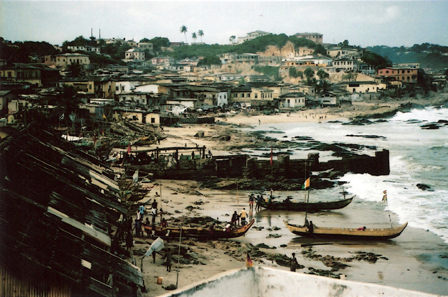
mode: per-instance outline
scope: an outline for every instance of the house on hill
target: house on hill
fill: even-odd
[[[386,67],[388,68],[379,69],[378,72],[377,76],[384,79],[385,78],[390,79],[396,81],[400,81],[404,83],[417,83],[418,75],[418,69],[414,68],[402,67]]]
[[[306,98],[304,94],[302,93],[297,92],[295,93],[287,93],[279,96],[279,107],[288,108],[300,108],[305,107],[306,102]]]
[[[264,31],[258,30],[256,31],[247,33],[247,36],[243,37],[238,37],[237,42],[239,44],[240,44],[246,41],[254,39],[258,37],[265,36],[270,34],[272,34]]]
[[[323,34],[317,33],[310,33],[304,32],[306,33],[297,33],[294,35],[298,38],[304,38],[312,41],[317,44],[323,44]]]

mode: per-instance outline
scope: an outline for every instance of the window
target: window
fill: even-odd
[[[254,96],[255,99],[259,98],[258,97],[258,93],[255,93]]]
[[[155,123],[155,118],[151,118],[151,123]]]

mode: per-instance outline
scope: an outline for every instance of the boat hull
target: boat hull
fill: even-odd
[[[289,231],[296,235],[313,238],[341,239],[358,240],[385,240],[392,239],[397,237],[403,232],[407,225],[406,223],[399,227],[391,228],[368,228],[360,230],[356,228],[330,228],[314,227],[311,233],[308,227],[295,225],[284,222],[287,227],[288,227]]]
[[[345,207],[351,203],[354,197],[349,198],[332,202],[321,202],[311,203],[301,202],[278,202],[268,203],[264,201],[261,203],[261,207],[271,210],[277,210],[298,211],[317,212],[319,211],[340,209]]]
[[[245,235],[252,225],[254,224],[255,220],[251,220],[248,224],[237,229],[230,230],[230,232],[227,232],[221,229],[216,229],[213,233],[207,228],[177,227],[167,227],[163,228],[159,226],[152,227],[151,225],[143,224],[143,227],[146,233],[150,235],[154,233],[154,235],[159,237],[166,238],[178,238],[181,236],[184,238],[194,238],[204,240],[211,240],[233,238],[239,237]]]

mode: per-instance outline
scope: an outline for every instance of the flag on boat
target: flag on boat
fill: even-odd
[[[134,183],[138,183],[138,177],[139,173],[138,172],[138,168],[133,175],[133,181]]]
[[[383,202],[387,202],[387,192],[385,189],[383,192],[383,196],[382,200]]]
[[[271,147],[270,162],[270,166],[272,166],[273,162],[273,147]]]
[[[253,267],[253,263],[250,257],[249,253],[247,253],[246,262],[246,267]]]
[[[63,120],[65,117],[64,112],[59,118],[59,120]]]
[[[306,188],[310,187],[310,176],[304,183],[302,186],[302,189],[306,189]]]

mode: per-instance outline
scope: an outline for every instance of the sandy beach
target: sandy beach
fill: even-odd
[[[143,259],[143,272],[147,289],[145,296],[157,296],[166,292],[164,287],[177,282],[179,288],[231,269],[245,267],[245,253],[259,244],[267,245],[256,249],[264,255],[273,255],[261,257],[253,256],[254,265],[273,267],[285,270],[290,268],[278,264],[271,259],[277,254],[291,256],[292,251],[296,253],[299,264],[304,265],[304,269],[300,269],[295,273],[311,273],[317,270],[325,270],[348,280],[367,282],[442,295],[447,294],[448,282],[448,270],[442,267],[448,267],[448,245],[437,236],[422,229],[407,227],[401,236],[393,240],[378,243],[372,242],[317,241],[298,237],[289,232],[282,222],[286,219],[293,223],[302,224],[305,214],[299,213],[263,210],[259,212],[249,212],[250,217],[255,219],[254,227],[243,237],[224,241],[201,242],[189,240],[182,240],[181,247],[189,249],[190,253],[197,259],[196,264],[177,264],[175,253],[172,272],[167,272],[161,255],[157,255],[155,265],[151,256]],[[158,147],[189,146],[205,146],[215,155],[238,153],[238,151],[228,151],[229,146],[236,144],[243,144],[248,140],[245,134],[235,129],[236,125],[240,127],[247,127],[270,123],[283,123],[287,122],[345,120],[355,116],[388,111],[398,107],[401,101],[382,103],[377,102],[357,104],[348,109],[324,109],[301,111],[289,114],[283,113],[268,116],[259,114],[249,115],[240,114],[217,119],[225,124],[191,125],[183,125],[177,128],[165,127],[163,132],[166,138]],[[157,180],[142,186],[157,185],[141,202],[156,198],[165,212],[169,223],[182,216],[209,216],[224,222],[229,221],[234,210],[240,211],[244,207],[248,210],[248,195],[251,191],[231,190],[217,190],[202,188],[197,181]],[[335,225],[343,222],[349,227],[357,227],[361,223],[373,227],[383,227],[398,226],[397,218],[377,203],[355,200],[349,207],[336,211],[312,214],[315,224]],[[154,239],[146,236],[135,238],[134,252],[139,266],[142,253],[147,250]],[[322,259],[331,257],[336,262],[349,266],[336,269]],[[374,253],[376,260],[367,261],[364,257],[353,260],[353,256]],[[179,250],[179,241],[166,243],[174,252]],[[219,140],[221,135],[231,135],[231,141]],[[157,277],[163,277],[163,284],[156,284]],[[284,197],[292,193],[280,192],[275,194]],[[196,137],[198,132],[204,132],[204,137]],[[187,210],[187,206],[197,207],[191,211]],[[155,193],[161,191],[161,197],[156,197]],[[317,191],[312,195],[322,195]],[[237,182],[229,180],[230,184]]]

